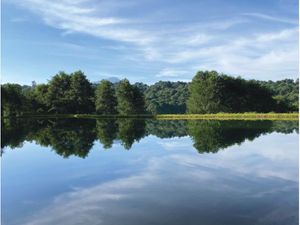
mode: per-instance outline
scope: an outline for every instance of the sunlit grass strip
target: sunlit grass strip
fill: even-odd
[[[162,120],[298,120],[299,118],[299,114],[297,113],[218,113],[216,114],[161,114],[154,116],[155,119]]]

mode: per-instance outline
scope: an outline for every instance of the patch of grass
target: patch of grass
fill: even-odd
[[[297,113],[258,113],[250,112],[248,113],[227,113],[205,114],[161,114],[153,117],[159,120],[298,120],[299,118],[299,114]]]

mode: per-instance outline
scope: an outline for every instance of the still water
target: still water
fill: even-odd
[[[46,119],[30,120],[2,120],[2,225],[101,225],[169,225],[255,225],[298,225],[298,122],[288,121],[169,121],[123,119],[115,120]]]

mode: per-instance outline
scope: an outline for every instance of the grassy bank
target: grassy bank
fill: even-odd
[[[297,113],[218,113],[216,114],[166,114],[156,115],[155,118],[161,120],[298,120],[299,118],[299,114]]]
[[[218,113],[216,114],[164,114],[152,115],[148,114],[142,115],[106,115],[84,114],[64,114],[42,115],[31,115],[21,116],[24,118],[32,117],[37,118],[88,118],[92,119],[99,118],[116,118],[114,119],[121,118],[149,118],[161,120],[299,120],[299,113]]]

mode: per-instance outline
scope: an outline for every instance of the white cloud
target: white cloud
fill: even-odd
[[[159,23],[159,18],[155,21],[147,21],[147,18],[137,19],[120,17],[116,11],[121,11],[138,3],[131,1],[127,4],[118,4],[114,0],[110,3],[106,1],[78,0],[74,1],[66,0],[24,0],[22,6],[41,16],[48,25],[61,29],[63,34],[84,33],[103,39],[112,40],[121,43],[131,44],[136,51],[127,52],[128,58],[138,61],[144,60],[150,64],[156,63],[162,66],[156,77],[185,77],[190,79],[194,74],[196,70],[206,69],[211,70],[217,70],[225,73],[242,75],[248,78],[257,78],[264,79],[268,78],[279,79],[288,76],[298,76],[298,27],[273,31],[261,31],[257,33],[247,33],[247,26],[238,28],[246,33],[239,33],[230,31],[234,26],[245,24],[249,25],[251,21],[244,18],[235,18],[223,20],[194,23],[185,23],[180,26],[172,24],[165,25]],[[268,20],[272,22],[279,22],[295,24],[293,20],[274,17],[268,15],[256,13],[242,13],[243,16]]]
[[[273,21],[277,22],[286,23],[294,25],[297,25],[298,23],[298,21],[296,20],[289,19],[278,17],[271,16],[266,14],[257,13],[253,13],[253,12],[251,13],[243,13],[242,15],[254,17],[261,19]]]
[[[180,70],[168,68],[166,68],[162,70],[155,76],[158,77],[178,77],[182,76],[190,74],[189,73],[189,71],[185,70]]]

